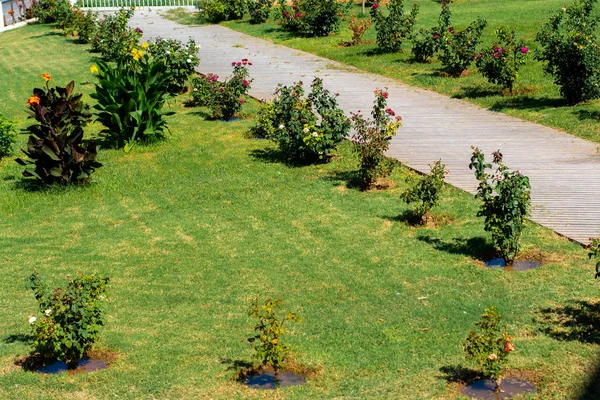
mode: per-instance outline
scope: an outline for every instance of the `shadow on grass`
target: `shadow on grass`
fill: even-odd
[[[450,241],[444,241],[438,238],[434,238],[424,235],[420,235],[416,237],[420,241],[430,244],[434,249],[452,254],[467,256],[482,261],[487,261],[495,257],[496,253],[496,248],[483,237],[463,238],[455,238]]]
[[[463,87],[461,92],[456,94],[452,95],[452,98],[463,99],[468,98],[472,98],[470,99],[489,97],[502,95],[502,90],[496,87],[492,88],[491,87],[471,86]]]
[[[578,301],[573,300],[568,302],[564,305],[540,310],[540,322],[543,326],[539,330],[553,339],[564,341],[576,341],[586,343],[600,344],[600,302]]]
[[[506,97],[498,101],[490,107],[490,110],[495,111],[502,111],[507,109],[536,110],[536,111],[548,108],[566,107],[568,104],[565,99],[559,98],[538,97],[528,96],[519,96],[517,97]]]
[[[333,173],[328,176],[323,178],[327,180],[337,184],[341,184],[345,185],[348,189],[358,189],[362,190],[361,182],[359,171],[355,170],[350,171],[337,171]]]
[[[578,110],[573,112],[574,115],[580,120],[587,120],[600,121],[600,111],[592,110]]]
[[[383,218],[390,221],[395,222],[401,222],[407,224],[411,226],[422,226],[422,217],[415,212],[415,211],[411,209],[403,210],[399,215],[393,216],[384,216]]]
[[[455,383],[466,384],[474,380],[479,377],[479,373],[472,369],[464,367],[460,365],[450,365],[441,367],[439,371],[443,374],[437,378],[444,379],[449,383]]]
[[[26,343],[30,343],[34,341],[34,336],[29,334],[12,334],[3,339],[3,343],[7,344],[11,344],[17,342]]]
[[[305,167],[311,165],[315,165],[325,163],[325,161],[320,162],[318,161],[307,161],[303,162],[303,161],[292,160],[285,156],[285,154],[278,149],[270,148],[264,149],[254,149],[249,152],[249,155],[256,160],[266,163],[276,163],[283,164],[287,166],[292,168],[296,168]]]
[[[46,37],[57,36],[64,36],[62,32],[63,31],[52,31],[37,35],[28,37],[28,40],[33,40],[42,38]]]
[[[596,400],[600,399],[600,358],[596,361],[596,365],[593,372],[589,375],[584,388],[581,392],[576,399],[579,400]]]

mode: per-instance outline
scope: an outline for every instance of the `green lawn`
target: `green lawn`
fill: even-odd
[[[484,32],[483,40],[486,45],[491,43],[499,26],[511,27],[524,39],[531,50],[529,60],[522,69],[513,96],[504,96],[497,86],[490,84],[477,72],[473,63],[468,76],[457,78],[442,77],[440,62],[422,64],[411,61],[411,42],[405,42],[402,53],[379,55],[373,54],[377,47],[374,43],[376,34],[374,25],[365,35],[365,39],[372,43],[353,47],[344,47],[339,44],[350,40],[352,32],[347,28],[348,22],[342,22],[339,34],[316,38],[306,38],[285,32],[273,21],[259,25],[250,25],[248,20],[225,22],[224,26],[294,48],[352,65],[361,69],[383,75],[458,98],[462,98],[486,108],[557,128],[600,143],[600,101],[594,101],[570,107],[561,98],[557,87],[552,82],[552,77],[543,73],[543,64],[532,59],[539,46],[533,42],[536,34],[551,15],[559,11],[565,4],[564,0],[456,0],[451,5],[453,26],[462,29],[479,16],[486,18],[489,24]],[[439,2],[428,0],[414,0],[420,7],[416,29],[436,26],[440,10]],[[190,23],[190,18],[172,13],[170,17],[182,23]],[[406,12],[410,9],[412,1],[405,4]],[[358,5],[355,12],[361,13]]]
[[[398,199],[410,171],[401,168],[391,177],[399,184],[391,190],[367,193],[345,187],[357,165],[348,143],[344,143],[330,164],[293,168],[278,162],[273,144],[244,137],[258,106],[254,101],[246,105],[244,119],[229,123],[205,120],[204,109],[182,108],[183,97],[170,104],[176,115],[169,118],[172,135],[167,141],[150,146],[136,146],[130,153],[103,149],[98,160],[104,164],[87,187],[31,191],[22,185],[21,167],[9,159],[0,162],[0,399],[194,399],[203,398],[320,399],[324,398],[399,399],[457,399],[458,385],[448,381],[448,372],[463,364],[462,342],[485,306],[497,305],[516,344],[509,373],[535,380],[540,392],[536,399],[597,399],[600,393],[597,379],[588,385],[599,362],[598,307],[595,302],[600,291],[584,249],[535,224],[529,223],[523,241],[526,251],[541,251],[547,262],[542,269],[513,274],[483,268],[481,258],[489,254],[489,239],[476,215],[477,203],[469,195],[448,186],[437,212],[454,218],[454,223],[434,229],[409,227],[397,217],[407,209]],[[97,347],[118,353],[118,359],[109,369],[89,374],[43,376],[19,369],[13,362],[29,352],[31,340],[27,318],[37,308],[32,293],[25,287],[25,279],[35,267],[54,284],[63,285],[65,275],[78,271],[97,272],[111,276],[106,326]],[[87,95],[92,89],[89,67],[94,61],[86,46],[75,45],[48,27],[32,26],[0,35],[0,111],[23,124],[29,88],[41,82],[40,73],[51,73],[58,84],[73,78]],[[306,385],[275,392],[252,391],[234,381],[233,363],[252,361],[250,347],[243,340],[251,334],[252,322],[246,314],[254,296],[285,298],[285,307],[298,313],[305,322],[293,326],[287,340],[301,353],[297,361],[319,371]]]

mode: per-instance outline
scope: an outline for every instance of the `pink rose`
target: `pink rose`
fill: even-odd
[[[242,82],[245,87],[247,87],[249,84],[250,83],[246,80],[242,80],[244,81]]]
[[[377,3],[373,3],[372,7],[373,9],[377,9],[378,8],[378,4]]]
[[[529,49],[526,47],[522,47],[521,50],[522,53],[524,54],[528,53]]]
[[[242,98],[239,99],[239,100],[241,104],[244,104],[245,102],[246,101]]]

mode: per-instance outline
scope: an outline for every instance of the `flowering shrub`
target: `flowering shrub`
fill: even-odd
[[[98,30],[98,14],[89,10],[86,12],[77,7],[71,8],[67,19],[64,23],[63,30],[68,35],[77,36],[80,43],[90,43],[96,35]]]
[[[501,330],[499,326],[501,319],[497,312],[496,307],[485,308],[480,321],[476,323],[478,331],[471,330],[463,345],[466,360],[474,360],[478,365],[481,373],[484,377],[492,380],[496,383],[495,392],[499,392],[503,372],[506,366],[508,356],[515,349],[512,340],[507,331]]]
[[[274,137],[276,131],[276,127],[274,126],[276,117],[276,110],[275,105],[271,102],[261,103],[261,107],[256,118],[256,124],[249,129],[249,133],[252,137],[257,138],[270,138]]]
[[[380,51],[388,53],[399,51],[405,38],[409,36],[415,23],[419,8],[417,4],[413,4],[412,10],[409,15],[404,16],[403,4],[405,0],[391,0],[388,4],[389,16],[384,16],[378,3],[373,3],[370,12],[373,21],[377,32],[377,44]]]
[[[199,0],[197,6],[200,10],[200,14],[201,18],[213,23],[217,23],[226,20],[237,20],[242,19],[247,9],[247,0]]]
[[[487,24],[486,20],[482,18],[478,18],[465,29],[461,31],[455,30],[453,26],[449,26],[444,33],[439,56],[445,71],[452,76],[458,76],[470,66],[473,61],[476,54],[476,49],[483,31]]]
[[[66,287],[49,290],[36,271],[28,279],[30,287],[33,291],[38,304],[39,316],[30,316],[29,320],[35,339],[33,344],[35,351],[47,359],[65,361],[69,369],[75,369],[79,361],[91,348],[97,340],[100,328],[105,322],[101,305],[109,278],[105,278],[94,275],[83,275],[70,279]]]
[[[250,16],[250,23],[254,24],[258,24],[265,23],[268,19],[270,14],[271,8],[273,5],[273,0],[248,0],[247,6]]]
[[[245,102],[244,97],[250,88],[252,79],[249,79],[249,72],[248,67],[253,64],[246,59],[238,62],[232,62],[233,70],[232,77],[222,82],[218,81],[218,76],[212,73],[202,77],[195,78],[192,83],[192,96],[196,105],[209,107],[211,110],[212,118],[219,119],[230,120],[242,107]]]
[[[351,46],[355,46],[360,44],[363,42],[362,38],[365,33],[371,25],[371,20],[358,20],[356,15],[352,15],[348,27],[352,32],[352,37],[351,41],[346,45]]]
[[[277,143],[283,154],[291,161],[304,163],[318,160],[325,161],[349,131],[351,123],[338,106],[335,96],[323,88],[322,78],[314,78],[311,87],[311,93],[305,98],[302,82],[295,83],[292,87],[279,85],[275,93],[275,98],[272,103],[274,108],[274,116],[271,122],[274,132],[269,138]]]
[[[0,160],[5,157],[12,155],[12,147],[15,141],[16,134],[14,128],[15,123],[5,118],[0,113]]]
[[[545,62],[545,72],[554,75],[554,83],[560,86],[560,93],[571,105],[584,101],[600,98],[600,48],[598,41],[597,29],[599,18],[592,12],[597,0],[579,0],[551,17],[549,21],[536,36],[536,40],[542,47],[541,51],[537,54],[536,59]]]
[[[155,42],[148,45],[148,51],[156,61],[165,64],[168,75],[170,79],[168,83],[168,91],[172,93],[179,93],[187,90],[187,82],[190,76],[194,74],[195,68],[199,63],[199,59],[197,55],[199,48],[191,37],[186,44],[178,40],[157,38]],[[141,47],[146,47],[147,44],[143,43]]]
[[[590,260],[596,260],[596,273],[595,278],[598,278],[600,275],[600,237],[596,238],[591,238],[591,240],[590,244],[586,247],[590,250],[589,251],[588,255]]]
[[[98,74],[99,81],[95,86],[95,93],[90,94],[98,103],[93,107],[98,110],[97,119],[105,128],[102,132],[113,145],[121,147],[127,152],[139,141],[148,142],[152,140],[164,138],[167,123],[164,117],[175,113],[161,111],[168,95],[168,85],[172,80],[165,64],[152,59],[149,55],[138,49],[134,49],[127,60],[120,59],[115,63],[110,63],[99,61],[97,67],[93,66],[91,71]]]
[[[91,42],[93,50],[101,52],[103,58],[107,60],[116,60],[129,58],[132,50],[136,48],[143,33],[139,28],[133,29],[129,28],[128,23],[134,13],[134,8],[126,9],[122,8],[113,15],[107,15],[99,24],[97,33]]]
[[[514,31],[509,31],[502,27],[495,32],[499,39],[488,50],[480,53],[475,57],[477,67],[484,77],[486,77],[490,83],[498,84],[512,93],[514,83],[518,76],[518,72],[520,68],[524,63],[529,50],[522,41],[516,41]]]
[[[438,26],[432,28],[427,30],[421,28],[418,34],[413,36],[412,41],[413,45],[412,50],[413,58],[419,62],[425,62],[436,54],[439,50],[442,44],[442,39],[444,32],[446,32],[450,25],[451,13],[448,4],[445,0],[441,2],[442,9],[438,21]]]
[[[31,10],[32,16],[38,19],[37,23],[55,23],[64,20],[69,11],[71,4],[69,0],[39,0],[32,3]]]
[[[530,186],[529,179],[519,171],[511,172],[502,162],[502,154],[498,151],[493,153],[493,163],[497,165],[496,173],[488,174],[485,170],[493,166],[485,163],[485,158],[478,148],[474,148],[469,168],[474,170],[475,176],[479,182],[478,191],[475,198],[480,198],[483,202],[477,216],[485,216],[485,230],[491,232],[493,240],[505,260],[510,263],[515,257],[520,247],[519,242],[524,225],[524,219],[530,210]]]
[[[30,111],[30,117],[38,121],[26,129],[31,133],[27,145],[27,150],[22,150],[30,159],[24,160],[17,158],[16,162],[28,168],[22,174],[27,177],[34,177],[46,184],[60,184],[85,183],[93,172],[102,165],[95,161],[97,154],[96,144],[94,140],[83,146],[82,141],[84,132],[83,128],[91,119],[91,114],[88,106],[81,101],[82,94],[73,94],[74,84],[73,80],[64,88],[59,87],[49,88],[50,74],[41,74],[46,82],[46,87],[34,89],[26,104]]]
[[[338,31],[340,22],[340,15],[342,11],[342,5],[335,0],[293,0],[291,8],[284,4],[281,7],[280,23],[283,28],[288,31],[296,31],[307,36],[326,36],[331,33]]]
[[[283,344],[281,337],[286,333],[285,324],[287,321],[300,322],[301,320],[294,312],[280,313],[282,300],[273,301],[272,299],[267,299],[263,305],[259,304],[258,299],[254,299],[248,315],[256,318],[260,321],[254,326],[255,335],[247,339],[251,346],[256,352],[256,356],[261,362],[264,367],[271,366],[275,372],[275,378],[277,379],[282,365],[292,352],[292,348],[288,345]]]
[[[445,165],[439,160],[430,166],[430,174],[424,176],[414,185],[402,193],[401,197],[407,204],[416,203],[415,210],[417,216],[423,221],[430,211],[438,202],[440,196],[440,192],[444,184],[444,179],[448,171],[445,169]]]
[[[369,188],[379,179],[390,175],[395,164],[385,157],[385,153],[389,147],[389,143],[399,127],[401,126],[401,117],[396,115],[392,109],[387,107],[388,91],[376,89],[375,93],[375,99],[373,109],[371,113],[373,120],[369,121],[365,119],[360,113],[353,114],[352,119],[354,126],[355,133],[352,138],[354,143],[354,150],[358,154],[360,161],[360,165],[359,169],[362,188],[365,190]]]

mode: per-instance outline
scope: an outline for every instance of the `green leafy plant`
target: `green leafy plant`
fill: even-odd
[[[247,6],[250,16],[250,23],[255,24],[259,24],[264,23],[268,20],[273,4],[273,0],[248,0]]]
[[[404,39],[410,36],[418,14],[419,8],[417,4],[413,4],[410,14],[405,16],[403,6],[404,0],[390,0],[388,6],[389,14],[384,16],[378,3],[373,3],[370,12],[377,34],[377,44],[380,51],[386,53],[395,52],[400,50]]]
[[[12,153],[12,148],[15,142],[16,138],[16,133],[14,128],[15,124],[13,121],[6,119],[0,112],[0,160],[11,155]]]
[[[519,243],[520,237],[524,227],[524,219],[528,215],[530,207],[530,187],[529,179],[519,171],[510,171],[502,162],[502,155],[499,151],[493,152],[493,163],[498,166],[494,173],[489,174],[485,171],[493,166],[485,162],[485,156],[478,148],[474,148],[469,168],[474,170],[475,176],[479,183],[475,198],[480,198],[483,202],[477,215],[485,217],[485,230],[491,232],[493,240],[506,262],[512,262],[520,248]]]
[[[197,6],[200,11],[200,18],[209,22],[216,23],[227,20],[237,20],[242,19],[247,9],[247,0],[199,0]]]
[[[475,58],[477,67],[483,76],[487,78],[489,82],[497,84],[508,90],[512,94],[514,83],[518,76],[518,72],[520,68],[524,63],[529,50],[525,45],[523,41],[518,41],[515,37],[514,31],[510,31],[501,26],[496,32],[498,39],[488,50],[480,53]]]
[[[260,109],[256,118],[256,124],[249,129],[249,133],[251,137],[258,138],[271,138],[275,136],[276,129],[275,128],[277,113],[275,106],[272,102],[266,102],[262,103]]]
[[[134,15],[133,7],[128,9],[122,8],[114,14],[105,16],[99,23],[97,32],[91,42],[93,51],[99,51],[104,59],[114,61],[129,58],[132,52],[138,45],[143,33],[139,28],[133,29],[129,27],[129,21]]]
[[[98,102],[94,107],[98,112],[97,119],[106,128],[101,132],[109,142],[128,151],[138,142],[148,142],[158,139],[163,139],[168,128],[164,117],[175,113],[162,111],[168,95],[168,86],[172,79],[165,64],[155,60],[140,50],[134,48],[129,60],[120,59],[115,63],[107,63],[99,60],[97,68],[92,67],[98,74],[98,82],[95,86],[95,93],[89,95]]]
[[[500,328],[500,323],[501,319],[495,306],[485,309],[481,316],[481,320],[475,324],[479,330],[471,330],[463,345],[466,359],[475,361],[478,365],[480,372],[485,378],[493,380],[496,384],[494,392],[499,392],[503,373],[506,367],[508,355],[515,349],[511,338],[506,330]]]
[[[560,86],[560,94],[571,104],[576,104],[580,102],[600,98],[600,48],[597,30],[599,18],[593,10],[597,0],[578,0],[550,18],[549,22],[545,24],[537,35],[536,40],[542,48],[536,55],[536,59],[545,63],[545,72],[554,76],[554,83]]]
[[[389,144],[393,136],[395,136],[397,130],[401,125],[401,117],[396,115],[395,111],[387,107],[388,91],[377,89],[375,92],[375,99],[373,109],[371,113],[373,120],[367,120],[359,113],[353,113],[352,118],[355,133],[352,138],[355,151],[359,157],[359,168],[361,187],[365,190],[370,189],[379,178],[383,178],[390,175],[396,163],[389,159],[385,156],[385,152],[389,149]]]
[[[279,85],[275,93],[275,97],[273,101],[274,115],[271,121],[273,132],[269,138],[277,143],[284,156],[289,160],[295,163],[310,163],[318,160],[327,162],[330,154],[347,134],[351,126],[350,122],[338,105],[335,95],[324,89],[322,79],[316,77],[311,84],[311,91],[305,98],[302,82],[295,83],[292,87]]]
[[[102,306],[106,289],[109,279],[95,275],[83,275],[68,279],[67,287],[50,290],[36,271],[28,279],[29,286],[33,291],[38,304],[38,315],[29,316],[29,320],[35,339],[33,344],[34,350],[46,359],[65,361],[69,369],[75,369],[79,361],[91,348],[98,339],[100,328],[105,322]]]
[[[421,28],[418,34],[414,35],[412,39],[413,48],[412,49],[413,59],[419,62],[425,62],[436,54],[440,50],[442,43],[442,39],[444,32],[446,32],[450,25],[451,13],[447,2],[443,1],[441,3],[442,9],[438,21],[438,26],[428,29]]]
[[[361,44],[363,41],[363,37],[364,35],[371,25],[371,20],[358,20],[357,16],[353,14],[349,23],[348,27],[352,33],[352,38],[350,42],[345,43],[346,45],[351,46],[355,46]]]
[[[289,31],[295,31],[307,36],[326,36],[333,32],[338,32],[343,6],[335,0],[293,0],[291,7],[285,4],[281,5],[280,23],[283,29]]]
[[[99,24],[98,19],[98,13],[88,10],[87,12],[76,6],[71,9],[67,19],[64,23],[63,30],[67,35],[76,36],[78,37],[78,42],[83,43],[89,43],[93,40],[97,33]]]
[[[187,43],[174,39],[165,39],[157,38],[155,42],[148,44],[148,51],[155,61],[165,64],[167,73],[169,77],[168,87],[169,93],[181,93],[187,89],[187,83],[189,79],[195,72],[195,68],[199,63],[198,52],[199,48],[196,44],[194,39],[190,38]],[[147,44],[142,43],[143,47]]]
[[[54,23],[65,20],[66,16],[69,12],[71,5],[70,1],[66,0],[39,0],[31,3],[31,12],[33,17],[38,18],[37,22],[43,24]]]
[[[590,238],[590,242],[587,247],[589,251],[588,255],[590,260],[595,260],[596,262],[596,271],[595,278],[596,278],[600,277],[600,237],[596,238]]]
[[[212,118],[219,119],[230,120],[242,107],[245,102],[244,97],[250,88],[250,85],[252,81],[249,77],[249,67],[253,64],[247,59],[232,62],[233,72],[231,77],[220,83],[218,76],[211,73],[203,77],[198,77],[193,80],[192,85],[192,97],[196,105],[210,107]]]
[[[443,34],[439,57],[445,71],[452,76],[460,76],[470,66],[474,59],[476,54],[476,48],[479,43],[482,34],[487,24],[486,20],[482,18],[478,18],[462,31],[455,30],[453,26],[449,26]]]
[[[401,199],[408,204],[416,203],[415,208],[416,215],[424,222],[424,219],[437,204],[439,200],[441,190],[444,184],[444,179],[448,171],[445,169],[445,165],[439,160],[430,166],[430,175],[425,175],[414,184],[401,194]]]
[[[289,358],[293,351],[291,347],[282,343],[281,338],[286,332],[286,321],[300,322],[301,320],[294,312],[281,313],[281,306],[282,300],[276,300],[268,299],[262,304],[254,298],[248,316],[258,318],[258,323],[254,326],[255,335],[247,339],[251,346],[256,352],[255,357],[259,359],[264,367],[271,366],[275,372],[275,378],[277,379],[283,363]]]
[[[37,123],[30,126],[26,129],[31,133],[27,145],[27,150],[22,150],[29,158],[25,160],[17,158],[17,162],[27,168],[22,174],[27,177],[34,177],[45,184],[58,184],[85,183],[93,172],[102,165],[96,161],[97,151],[95,141],[90,141],[85,147],[82,142],[84,132],[83,128],[91,119],[88,105],[83,103],[81,94],[73,94],[74,83],[72,80],[65,88],[57,87],[49,88],[50,75],[42,74],[47,83],[45,88],[36,88],[26,103],[30,111],[30,118],[35,119]]]

